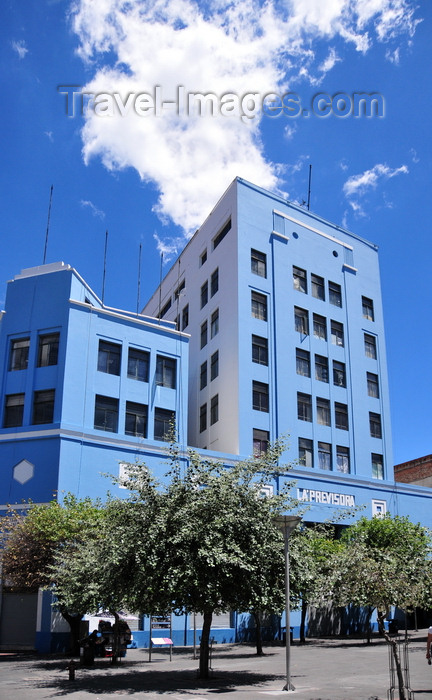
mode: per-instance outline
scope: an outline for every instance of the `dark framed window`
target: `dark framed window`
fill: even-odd
[[[379,384],[378,375],[371,373],[367,372],[367,389],[369,397],[379,398]]]
[[[204,281],[206,282],[201,286],[200,297],[200,304],[201,310],[208,302],[208,281]]]
[[[303,466],[313,468],[313,444],[312,440],[303,438],[299,438],[298,441],[299,463]]]
[[[269,445],[269,431],[262,430],[258,429],[253,429],[253,454],[255,457],[259,457],[267,452]]]
[[[325,294],[324,279],[316,274],[311,274],[311,284],[312,296],[316,298],[325,301]]]
[[[39,336],[38,355],[37,366],[39,367],[57,365],[58,361],[58,354],[60,334],[58,332]]]
[[[342,446],[336,446],[336,468],[338,472],[345,473],[350,473],[350,452],[348,447]]]
[[[126,403],[125,424],[125,433],[136,437],[147,438],[148,407],[146,405],[127,401]]]
[[[202,349],[207,344],[208,340],[208,323],[206,319],[201,325],[200,332],[200,348]]]
[[[311,376],[310,358],[310,354],[308,351],[296,348],[296,370],[297,374],[307,377]]]
[[[210,333],[211,338],[215,337],[215,336],[219,331],[219,309],[216,309],[212,314],[211,316]]]
[[[172,302],[171,298],[170,298],[163,307],[160,312],[160,313],[159,317],[162,318],[164,317],[171,307],[172,306]]]
[[[120,375],[121,355],[121,345],[116,344],[102,340],[99,341],[98,363],[97,370],[103,372],[113,375]]]
[[[331,342],[335,345],[342,347],[344,346],[344,331],[343,324],[333,320],[331,320]]]
[[[384,469],[383,456],[380,454],[372,453],[371,457],[372,469],[372,477],[377,479],[384,480]]]
[[[27,369],[28,365],[29,348],[30,344],[30,337],[15,339],[11,340],[10,349],[9,370],[12,371]]]
[[[315,337],[321,340],[327,340],[327,322],[325,317],[317,314],[313,314],[313,333]]]
[[[53,422],[54,412],[55,389],[48,390],[36,391],[34,392],[32,424],[47,424]]]
[[[268,384],[256,381],[252,381],[252,387],[253,409],[264,412],[269,412],[269,388]]]
[[[268,364],[268,342],[267,338],[255,335],[252,335],[252,361],[258,364],[261,364],[267,366]]]
[[[96,395],[95,400],[95,405],[94,428],[97,429],[109,432],[118,432],[119,401],[117,399],[100,395]]]
[[[175,411],[159,408],[155,408],[154,419],[154,439],[156,440],[168,442],[172,439],[173,432],[175,431]]]
[[[219,413],[218,394],[217,394],[211,398],[210,409],[210,424],[212,425],[217,422],[219,417]]]
[[[373,359],[377,359],[376,337],[365,333],[364,336],[365,353],[366,357]]]
[[[328,358],[324,356],[320,355],[315,355],[315,378],[320,381],[328,383],[329,381],[329,375]]]
[[[346,368],[344,363],[333,360],[333,385],[341,387],[346,387]]]
[[[210,366],[210,380],[212,381],[218,376],[219,372],[219,351],[217,351],[211,355]]]
[[[309,322],[308,311],[304,309],[298,307],[294,307],[295,325],[295,330],[303,335],[309,335]]]
[[[341,286],[338,284],[330,281],[328,282],[329,302],[332,304],[339,307],[342,307],[342,299]]]
[[[190,305],[186,304],[182,311],[182,330],[183,330],[188,326],[189,322],[189,306]]]
[[[262,277],[266,278],[267,274],[266,273],[266,255],[263,253],[254,249],[251,249],[251,272]]]
[[[298,267],[293,266],[293,285],[294,289],[303,293],[307,293],[307,278],[306,271]]]
[[[3,428],[19,427],[23,425],[23,418],[25,394],[23,393],[14,394],[6,395],[5,400],[5,406],[3,424]]]
[[[211,297],[213,297],[217,292],[219,288],[219,272],[218,268],[216,268],[211,275],[210,288]]]
[[[317,397],[316,401],[317,413],[317,422],[321,425],[330,426],[331,424],[330,402],[328,399]]]
[[[176,389],[176,359],[160,355],[157,355],[156,366],[156,383],[157,385],[173,389]]]
[[[348,413],[348,407],[346,404],[335,402],[335,422],[336,428],[343,430],[349,430]]]
[[[267,297],[264,295],[257,292],[252,291],[251,296],[251,307],[252,317],[265,321],[267,321]]]
[[[362,296],[362,309],[363,317],[367,319],[367,320],[374,321],[374,307],[373,300],[370,299],[366,297]]]
[[[325,470],[329,471],[332,470],[332,459],[331,444],[323,442],[318,442],[318,465],[319,469]]]
[[[370,435],[375,438],[382,438],[382,431],[381,418],[380,414],[369,412]]]
[[[297,403],[298,419],[310,422],[312,422],[312,400],[310,395],[299,392],[297,394]]]
[[[203,252],[200,256],[200,266],[202,266],[207,260],[207,249],[203,251]]]
[[[148,351],[144,351],[139,349],[130,347],[128,351],[128,365],[127,374],[128,378],[144,382],[149,382],[149,369],[150,355]]]
[[[204,389],[207,385],[207,361],[205,361],[201,364],[200,369],[200,390]]]
[[[200,417],[199,428],[200,432],[206,431],[207,427],[207,405],[206,403],[200,406]]]
[[[176,300],[180,297],[181,293],[185,288],[185,283],[186,285],[185,278],[179,285],[175,291],[174,293],[174,297]]]
[[[213,240],[213,250],[216,249],[223,239],[231,229],[231,217],[215,237]]]

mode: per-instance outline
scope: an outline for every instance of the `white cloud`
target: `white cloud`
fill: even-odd
[[[124,101],[130,93],[152,93],[155,85],[161,86],[164,100],[174,100],[179,84],[188,92],[212,92],[218,97],[230,92],[240,96],[248,92],[260,95],[283,92],[300,76],[315,84],[341,59],[331,47],[325,60],[315,58],[314,41],[341,39],[364,52],[376,40],[381,41],[405,32],[411,36],[415,29],[414,6],[407,0],[294,0],[287,3],[277,0],[225,0],[199,5],[193,0],[75,0],[72,12],[73,27],[80,41],[78,53],[93,72],[93,77],[84,89],[93,93],[120,93]],[[84,161],[98,156],[108,170],[135,169],[143,181],[156,184],[159,196],[155,209],[162,220],[171,220],[190,233],[200,224],[233,178],[239,176],[258,183],[265,188],[281,191],[283,167],[266,159],[260,137],[261,115],[249,120],[234,116],[187,116],[164,110],[162,116],[138,116],[132,108],[126,116],[99,116],[90,109],[86,114],[82,135]]]
[[[403,165],[397,168],[391,168],[385,164],[376,164],[374,167],[359,174],[350,177],[345,183],[343,187],[343,191],[351,207],[356,214],[360,215],[364,215],[363,209],[359,200],[366,195],[368,191],[376,189],[381,181],[385,181],[394,177],[400,174],[408,174],[409,171],[407,166]],[[388,208],[389,204],[387,201],[386,205]]]
[[[26,48],[25,41],[23,40],[19,40],[17,41],[12,41],[11,44],[12,48],[18,55],[19,59],[24,59],[27,53],[28,53],[28,49]]]
[[[96,207],[90,200],[81,200],[80,203],[81,207],[90,209],[92,215],[98,218],[103,219],[105,218],[105,213],[101,210]]]

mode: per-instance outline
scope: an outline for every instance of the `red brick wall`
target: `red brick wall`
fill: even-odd
[[[432,454],[424,457],[409,461],[395,466],[394,468],[395,480],[399,482],[410,483],[420,481],[432,476]]]

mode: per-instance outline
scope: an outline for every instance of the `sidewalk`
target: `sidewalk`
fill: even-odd
[[[52,700],[56,698],[66,698],[72,700],[99,700],[103,698],[127,698],[131,700],[158,700],[162,697],[172,700],[201,700],[219,695],[237,700],[261,700],[291,697],[295,700],[386,700],[389,686],[388,651],[386,642],[376,637],[370,646],[362,640],[335,639],[309,640],[304,647],[295,642],[291,648],[291,679],[296,689],[288,693],[282,690],[285,683],[285,647],[267,646],[263,657],[257,657],[252,646],[240,645],[217,645],[213,648],[211,678],[206,681],[197,679],[198,659],[194,660],[192,650],[188,648],[174,649],[171,662],[167,650],[153,650],[150,664],[147,650],[132,649],[116,668],[112,666],[109,659],[96,659],[94,667],[88,668],[77,666],[75,681],[70,681],[67,667],[68,657],[0,654],[0,700]],[[409,659],[411,686],[416,700],[432,698],[432,666],[428,666],[425,656],[427,630],[409,633]],[[393,700],[399,697],[396,689]]]

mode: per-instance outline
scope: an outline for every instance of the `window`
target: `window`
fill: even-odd
[[[376,341],[376,337],[365,333],[364,335],[365,355],[372,359],[377,359]]]
[[[345,473],[350,473],[350,456],[348,447],[340,446],[336,446],[336,467],[338,472]]]
[[[346,387],[346,371],[345,364],[337,361],[333,361],[333,385],[341,387]]]
[[[378,479],[383,480],[384,478],[383,456],[379,454],[372,453],[371,457],[372,467],[372,477]]]
[[[311,396],[300,392],[298,392],[297,397],[298,419],[310,422],[312,421],[312,403]]]
[[[53,388],[52,390],[34,391],[33,415],[32,424],[47,424],[53,422],[54,414],[54,404],[55,392]]]
[[[293,287],[298,291],[305,293],[307,293],[307,282],[306,271],[293,265]]]
[[[322,316],[317,314],[313,314],[313,332],[315,337],[322,340],[327,340],[327,333],[326,318]]]
[[[95,401],[95,405],[94,428],[97,429],[109,432],[118,432],[118,421],[119,403],[118,399],[99,395],[96,395]]]
[[[128,363],[127,376],[132,379],[144,382],[148,382],[149,378],[149,365],[150,357],[149,352],[133,348],[129,348],[128,355]]]
[[[342,300],[341,287],[339,284],[329,281],[328,284],[329,298],[329,302],[335,306],[342,307]]]
[[[206,262],[207,258],[207,250],[204,250],[202,254],[200,256],[200,266],[201,266]]]
[[[266,278],[266,255],[259,251],[252,249],[251,252],[251,272],[260,276]]]
[[[9,368],[10,371],[14,371],[18,370],[27,369],[28,363],[28,359],[30,342],[30,338],[29,337],[25,338],[17,339],[11,341]]]
[[[39,367],[56,365],[58,361],[58,355],[59,341],[60,333],[55,333],[39,336],[38,358],[37,365]]]
[[[371,321],[374,321],[374,308],[373,301],[370,299],[363,296],[362,297],[362,309],[363,317]]]
[[[190,305],[186,304],[182,311],[182,330],[183,330],[188,326],[189,322],[189,306]]]
[[[229,231],[231,228],[231,219],[229,219],[227,223],[224,225],[220,231],[215,237],[213,241],[213,251],[218,246]]]
[[[200,301],[201,309],[207,304],[208,300],[208,281],[206,281],[201,287],[200,297]]]
[[[212,425],[218,421],[218,396],[217,394],[211,398],[210,413],[210,424]]]
[[[256,381],[253,381],[252,386],[253,409],[264,412],[269,412],[269,389],[268,384]]]
[[[311,376],[310,367],[310,352],[297,348],[296,351],[296,370],[297,374],[304,376],[309,377]]]
[[[212,381],[218,376],[219,372],[219,351],[214,352],[211,357],[210,368],[210,380]]]
[[[219,311],[220,310],[216,309],[211,316],[211,321],[210,332],[211,338],[215,337],[219,330]]]
[[[211,276],[210,289],[211,297],[212,297],[217,293],[219,286],[219,277],[218,268],[215,269]]]
[[[335,422],[336,428],[343,430],[349,430],[348,417],[348,405],[336,402],[335,403]]]
[[[177,288],[174,293],[174,296],[176,300],[178,300],[182,291],[185,289],[185,280],[183,280]]]
[[[382,433],[381,418],[380,414],[369,412],[370,434],[373,437],[378,438],[382,438]]]
[[[5,410],[3,424],[3,428],[9,428],[22,426],[23,422],[24,400],[25,396],[24,392],[19,394],[13,394],[5,396]]]
[[[312,440],[303,438],[299,438],[298,442],[299,460],[300,464],[306,467],[313,468],[313,445]]]
[[[207,428],[207,405],[206,403],[200,406],[200,414],[199,427],[200,433],[206,430]]]
[[[206,361],[201,364],[200,371],[200,390],[204,389],[207,385],[207,361]]]
[[[317,397],[316,401],[317,409],[317,420],[318,424],[323,425],[330,426],[331,424],[330,405],[330,401],[323,398]]]
[[[332,470],[332,462],[331,445],[327,443],[322,442],[318,442],[318,467],[323,470]]]
[[[269,432],[267,431],[257,429],[253,429],[253,453],[255,457],[259,457],[267,452],[269,445]]]
[[[99,371],[114,375],[120,375],[121,349],[120,345],[101,340],[99,341],[98,364],[97,369]]]
[[[208,340],[208,324],[207,320],[201,324],[200,337],[200,347],[201,349],[207,344]]]
[[[168,442],[172,439],[173,432],[175,429],[175,411],[159,408],[155,408],[154,421],[154,439],[157,440]]]
[[[147,422],[148,410],[146,405],[127,401],[126,403],[125,424],[125,434],[143,438],[147,438]]]
[[[379,389],[378,376],[375,374],[367,372],[367,385],[368,395],[375,398],[379,398]]]
[[[267,366],[268,364],[268,341],[266,338],[254,335],[252,335],[252,360],[253,362]]]
[[[344,345],[344,333],[343,324],[332,320],[331,323],[331,342],[336,345],[343,347]]]
[[[171,297],[161,310],[160,313],[159,317],[162,318],[163,318],[171,307],[172,303]]]
[[[316,274],[311,274],[311,280],[312,296],[319,299],[324,301],[325,299],[324,279]]]
[[[308,311],[298,307],[294,307],[295,323],[295,330],[303,335],[309,335],[309,326]]]
[[[328,383],[329,379],[328,358],[324,356],[319,355],[315,355],[315,378],[320,381]]]
[[[264,295],[257,292],[252,291],[251,296],[251,305],[252,317],[265,321],[267,321],[267,297]]]
[[[175,389],[176,385],[176,359],[159,355],[158,354],[156,364],[156,385],[165,387]]]

